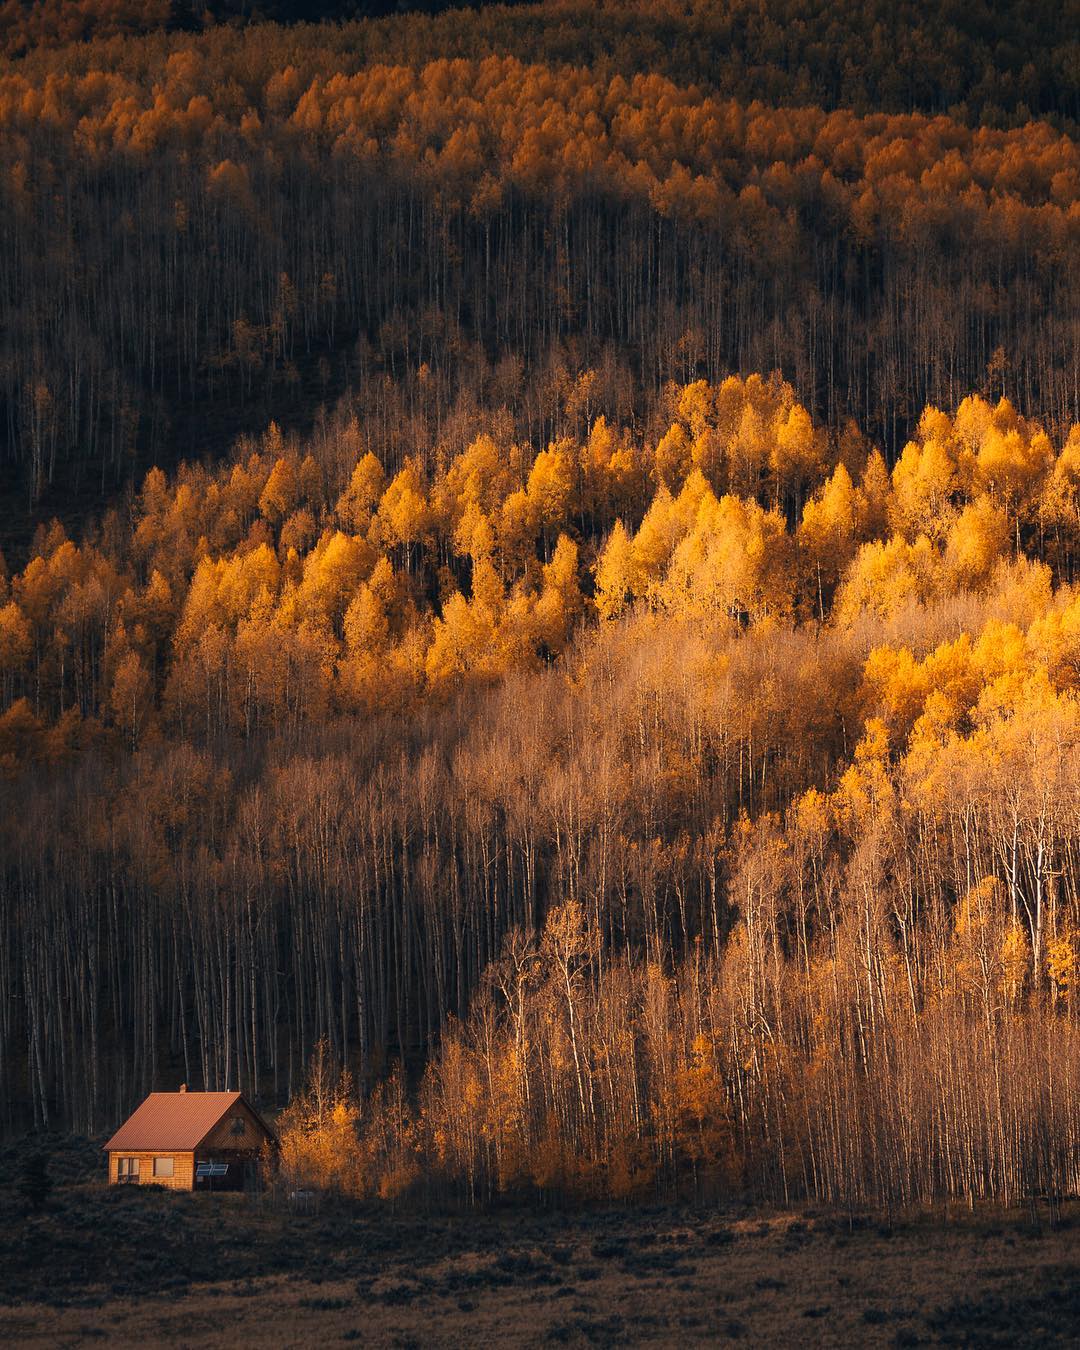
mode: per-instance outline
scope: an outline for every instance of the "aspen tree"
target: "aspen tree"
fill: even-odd
[[[634,590],[634,570],[631,542],[621,521],[617,521],[597,561],[595,569],[595,605],[602,619],[619,618],[633,598]]]

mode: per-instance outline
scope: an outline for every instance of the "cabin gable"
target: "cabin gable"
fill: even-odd
[[[200,1157],[205,1153],[218,1152],[259,1153],[267,1140],[273,1137],[260,1118],[242,1097],[235,1104],[229,1107],[220,1119],[201,1142],[198,1149]]]

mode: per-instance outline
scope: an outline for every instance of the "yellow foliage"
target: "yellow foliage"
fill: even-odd
[[[790,544],[782,517],[774,511],[766,511],[756,502],[727,495],[718,501],[707,486],[700,501],[693,529],[676,547],[658,595],[666,607],[679,614],[736,614],[743,610],[753,618],[788,613],[792,605],[793,583],[790,566]]]
[[[653,469],[659,488],[675,493],[681,486],[690,470],[692,459],[691,441],[682,425],[677,422],[665,433],[656,446],[652,454]]]
[[[117,725],[130,746],[134,747],[144,726],[151,703],[152,686],[150,678],[137,652],[127,649],[116,663],[110,694],[110,703]]]
[[[986,497],[980,497],[965,507],[949,528],[946,543],[945,564],[957,587],[975,587],[983,584],[989,579],[996,564],[1008,555],[1009,527],[1005,512]]]
[[[376,521],[381,541],[391,547],[397,545],[414,545],[424,541],[432,524],[432,516],[420,470],[416,462],[410,459],[387,487],[380,501]]]
[[[549,531],[560,528],[566,523],[574,482],[574,464],[569,450],[562,444],[552,446],[537,455],[529,472],[526,491],[533,518],[539,529]]]
[[[846,572],[834,606],[834,617],[840,624],[850,624],[866,611],[885,619],[910,601],[928,601],[936,592],[940,571],[939,556],[926,535],[920,535],[912,545],[897,535],[887,541],[871,541],[861,546]]]
[[[817,495],[805,503],[797,537],[797,544],[805,560],[804,565],[818,594],[819,605],[823,608],[822,588],[830,592],[854,554],[862,534],[865,505],[862,493],[854,487],[846,466],[840,463]]]
[[[10,601],[0,609],[0,674],[8,675],[20,669],[29,657],[31,646],[31,634],[30,623],[16,602]]]
[[[282,1114],[278,1122],[279,1151],[278,1164],[283,1180],[290,1189],[307,1189],[356,1196],[363,1194],[367,1184],[358,1134],[360,1115],[350,1076],[343,1070],[335,1081],[329,1069],[327,1044],[321,1041],[314,1051],[307,1083]]]
[[[613,619],[619,617],[633,600],[635,575],[634,559],[629,538],[620,519],[615,525],[598,559],[594,570],[595,580],[595,603],[601,619]]]
[[[385,476],[382,464],[370,450],[356,464],[346,488],[337,501],[335,511],[338,518],[345,527],[354,534],[364,534],[369,528],[376,506],[385,490]]]
[[[365,540],[336,531],[324,533],[314,550],[304,559],[301,583],[297,592],[297,604],[308,618],[334,626],[338,625],[362,582],[369,574],[376,560],[374,549]]]
[[[892,478],[893,495],[892,516],[895,529],[911,543],[922,535],[933,541],[943,540],[954,514],[954,498],[961,488],[955,452],[950,443],[931,437],[921,444],[913,441],[906,445],[893,471]]]
[[[1046,949],[1046,965],[1054,998],[1073,1000],[1080,982],[1080,935],[1072,928],[1060,933],[1048,941]]]
[[[789,485],[798,488],[819,478],[825,467],[825,449],[821,435],[814,427],[807,411],[798,403],[778,413],[774,426],[775,442],[769,456],[770,466],[782,490]]]
[[[542,576],[542,591],[536,603],[534,617],[537,638],[544,643],[550,656],[556,656],[562,651],[583,608],[583,601],[578,580],[578,548],[565,534],[560,534],[550,563],[544,565]]]
[[[842,775],[835,797],[839,819],[849,830],[866,828],[884,816],[895,804],[895,791],[889,771],[888,758],[889,740],[887,727],[879,718],[870,718],[865,723],[863,737],[856,746],[853,764]]]
[[[285,519],[296,507],[299,495],[299,487],[294,466],[291,460],[283,457],[277,459],[272,468],[264,488],[259,498],[259,508],[264,517],[272,523],[277,523]]]
[[[37,754],[43,729],[41,723],[34,713],[27,699],[21,697],[11,704],[0,716],[0,777],[14,777],[21,767]]]
[[[1002,992],[1008,1004],[1016,1004],[1021,997],[1031,962],[1030,942],[1025,928],[1019,923],[1013,922],[1006,927],[1000,950],[1001,980]]]
[[[895,736],[904,737],[916,721],[930,688],[927,671],[914,657],[908,648],[877,647],[871,651],[865,663],[860,698],[867,714],[882,717]]]

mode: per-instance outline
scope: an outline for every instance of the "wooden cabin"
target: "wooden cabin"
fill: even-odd
[[[184,1086],[177,1092],[152,1092],[104,1146],[109,1158],[109,1180],[111,1184],[154,1184],[180,1190],[240,1190],[256,1179],[259,1160],[267,1143],[276,1144],[274,1132],[240,1092],[189,1092]]]

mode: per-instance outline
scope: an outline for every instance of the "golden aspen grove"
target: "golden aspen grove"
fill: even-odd
[[[258,6],[2,0],[0,36],[0,1131],[103,1135],[155,1089],[237,1090],[279,1116],[278,1190],[382,1206],[823,1205],[890,1215],[923,1206],[1056,1202],[1080,1189],[1080,20],[1077,2],[940,5],[771,0],[568,1],[370,17],[373,7]]]

